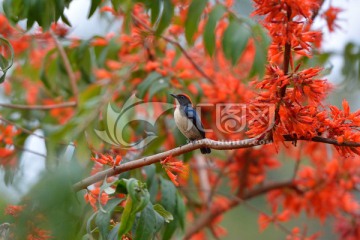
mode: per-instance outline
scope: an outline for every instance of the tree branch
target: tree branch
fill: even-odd
[[[243,140],[225,142],[212,140],[205,138],[207,139],[198,140],[180,147],[175,148],[161,153],[156,154],[151,156],[145,157],[122,164],[114,168],[110,168],[87,178],[73,185],[74,190],[77,191],[84,189],[88,186],[92,184],[102,180],[106,177],[110,177],[129,170],[142,167],[148,165],[159,162],[161,160],[171,155],[171,156],[175,157],[202,147],[208,147],[214,149],[222,150],[231,149],[246,148],[263,144],[267,143],[266,141],[255,138]]]
[[[245,194],[243,198],[236,198],[231,201],[227,209],[225,210],[227,211],[237,206],[241,203],[245,201],[271,191],[277,189],[285,188],[294,187],[294,183],[291,181],[288,181],[284,182],[280,182],[267,185],[249,192]],[[209,225],[213,219],[220,215],[224,213],[224,209],[222,208],[214,208],[210,211],[208,211],[202,214],[195,222],[191,224],[191,226],[187,231],[184,237],[184,239],[189,239],[195,234],[205,227]]]
[[[316,17],[317,17],[320,10],[324,2],[324,0],[321,0],[319,4],[319,7],[313,11],[313,16],[311,18],[312,21],[314,21]]]
[[[4,122],[6,124],[14,126],[21,131],[26,134],[34,136],[41,139],[47,140],[48,138],[42,135],[37,134],[36,135],[35,130],[30,130],[26,128],[25,128],[20,125],[2,117],[1,115],[0,117],[0,121]],[[73,143],[59,142],[59,144],[69,146],[76,146]]]
[[[54,34],[52,30],[49,30],[50,34],[54,40],[56,46],[60,54],[60,56],[63,62],[67,73],[69,77],[70,83],[71,88],[75,98],[75,106],[77,106],[79,97],[78,88],[76,82],[76,77],[73,71],[69,60],[62,45],[58,42],[56,35]]]
[[[0,107],[16,109],[21,110],[50,110],[54,109],[63,108],[76,107],[77,103],[72,101],[70,102],[66,102],[57,104],[47,105],[26,105],[16,104],[0,103]]]
[[[86,188],[90,185],[102,180],[107,177],[113,176],[126,171],[138,168],[158,162],[163,159],[171,155],[171,156],[175,157],[202,147],[208,147],[212,149],[221,150],[237,149],[244,148],[248,148],[256,146],[263,145],[271,143],[271,141],[267,139],[254,138],[241,140],[229,141],[217,141],[205,138],[205,139],[195,141],[186,145],[179,147],[160,153],[150,156],[145,157],[122,164],[114,168],[110,168],[106,170],[100,172],[92,176],[86,178],[74,184],[73,187],[74,191],[78,191]],[[292,138],[288,135],[284,136],[285,141],[294,141],[301,140],[326,143],[338,146],[356,147],[360,147],[360,142],[344,142],[340,143],[335,140],[321,137],[315,137],[311,139]]]

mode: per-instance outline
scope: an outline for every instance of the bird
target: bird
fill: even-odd
[[[174,116],[175,122],[178,128],[183,135],[191,141],[199,140],[205,138],[205,132],[199,116],[195,109],[194,110],[193,105],[189,97],[185,94],[169,94],[176,99],[176,107],[174,112]],[[201,147],[200,150],[202,154],[207,154],[211,153],[211,149],[207,147]]]

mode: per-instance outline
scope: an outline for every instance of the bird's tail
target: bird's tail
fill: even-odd
[[[201,153],[203,154],[207,154],[211,153],[211,149],[206,147],[202,148],[200,148]]]

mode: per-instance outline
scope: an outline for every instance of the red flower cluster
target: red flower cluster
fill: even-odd
[[[99,155],[98,153],[98,157],[91,157],[91,160],[98,163],[103,165],[107,165],[113,167],[114,167],[119,165],[122,159],[123,158],[119,155],[116,156],[114,160],[114,157],[107,154],[104,154],[106,155],[100,153]]]
[[[338,14],[342,12],[343,10],[340,8],[331,6],[327,11],[322,14],[322,15],[325,19],[327,23],[328,28],[330,32],[333,32],[336,28],[340,28],[340,27],[336,22]]]
[[[35,226],[34,222],[40,218],[42,218],[38,216],[34,216],[33,220],[35,220],[33,222],[27,222],[28,232],[26,239],[29,240],[45,240],[52,239],[51,232],[47,230],[42,229],[36,226]],[[18,218],[21,213],[26,210],[24,205],[8,205],[5,209],[5,215],[9,215],[15,218],[15,219]],[[11,232],[10,235],[11,239],[19,239],[15,237],[17,233],[17,232]],[[15,228],[13,229],[16,229],[16,224],[18,223],[15,223]]]
[[[179,184],[177,180],[178,176],[178,175],[175,174],[186,174],[187,172],[187,168],[182,161],[178,161],[171,156],[169,156],[160,162],[162,165],[171,181],[173,182],[175,186],[179,186]]]
[[[14,167],[16,164],[16,159],[18,159],[14,156],[15,152],[15,151],[13,143],[13,138],[17,136],[20,132],[14,128],[16,127],[10,125],[6,125],[0,124],[0,165]]]
[[[104,205],[108,202],[109,198],[108,194],[106,194],[103,190],[102,193],[100,189],[101,188],[96,188],[92,190],[88,190],[88,191],[84,196],[85,201],[89,203],[93,207],[94,211],[97,211],[98,207],[97,208],[97,203],[99,200],[100,204]],[[101,192],[101,196],[100,197],[100,192]]]
[[[18,217],[21,212],[23,211],[24,207],[25,206],[19,205],[8,205],[5,209],[5,215],[10,215],[14,217]]]

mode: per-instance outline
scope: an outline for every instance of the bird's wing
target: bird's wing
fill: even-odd
[[[205,138],[205,133],[204,128],[201,122],[200,118],[195,109],[189,106],[186,106],[184,109],[185,114],[187,118],[191,120],[194,125],[198,130],[203,138]]]

